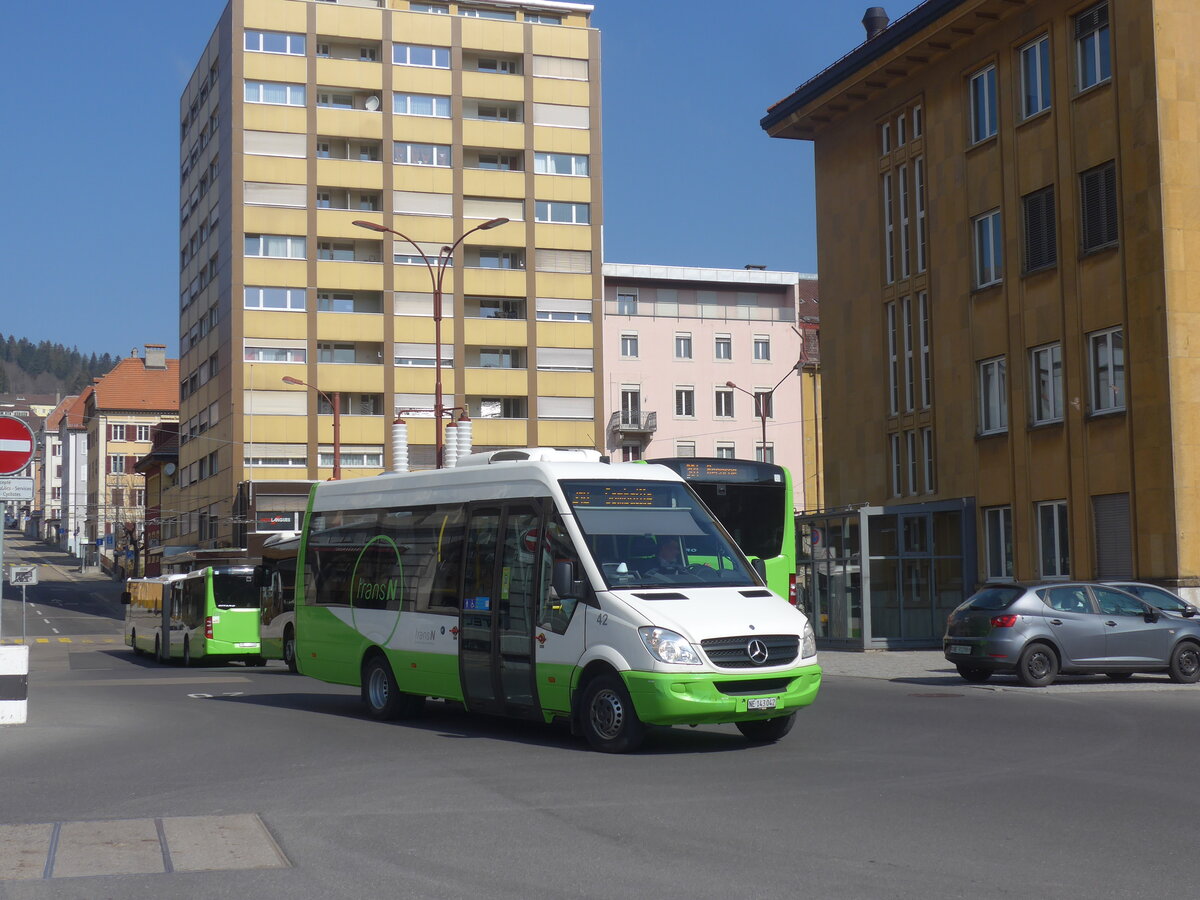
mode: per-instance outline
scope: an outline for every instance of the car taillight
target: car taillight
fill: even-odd
[[[205,619],[204,635],[206,639],[213,639],[213,618],[210,616]]]
[[[992,617],[990,623],[993,628],[1004,628],[1013,627],[1016,623],[1019,617],[1012,614],[1006,614]]]
[[[797,578],[794,573],[789,575],[788,590],[788,602],[795,607],[797,604]]]

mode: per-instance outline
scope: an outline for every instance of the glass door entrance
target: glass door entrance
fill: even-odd
[[[460,663],[465,702],[469,709],[535,716],[538,708],[534,681],[533,634],[538,570],[535,555],[542,526],[542,509],[534,502],[480,505],[471,510],[466,532],[460,635]]]

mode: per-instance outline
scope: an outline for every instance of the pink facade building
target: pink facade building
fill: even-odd
[[[819,508],[819,439],[815,422],[819,402],[817,334],[818,306],[816,276],[756,269],[721,269],[608,263],[604,265],[604,398],[607,414],[604,446],[615,459],[696,456],[763,460],[789,467],[794,477],[796,509]]]

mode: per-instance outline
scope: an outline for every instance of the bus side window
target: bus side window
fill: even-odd
[[[586,587],[582,583],[583,571],[579,558],[557,513],[553,513],[549,518],[546,537],[542,542],[542,560],[536,624],[540,628],[544,628],[558,634],[564,634]],[[552,583],[557,563],[570,566],[572,586],[571,596],[561,596]]]

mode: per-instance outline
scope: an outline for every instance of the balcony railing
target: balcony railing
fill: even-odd
[[[610,417],[609,430],[622,434],[653,434],[657,428],[657,412],[646,412],[614,411]]]

